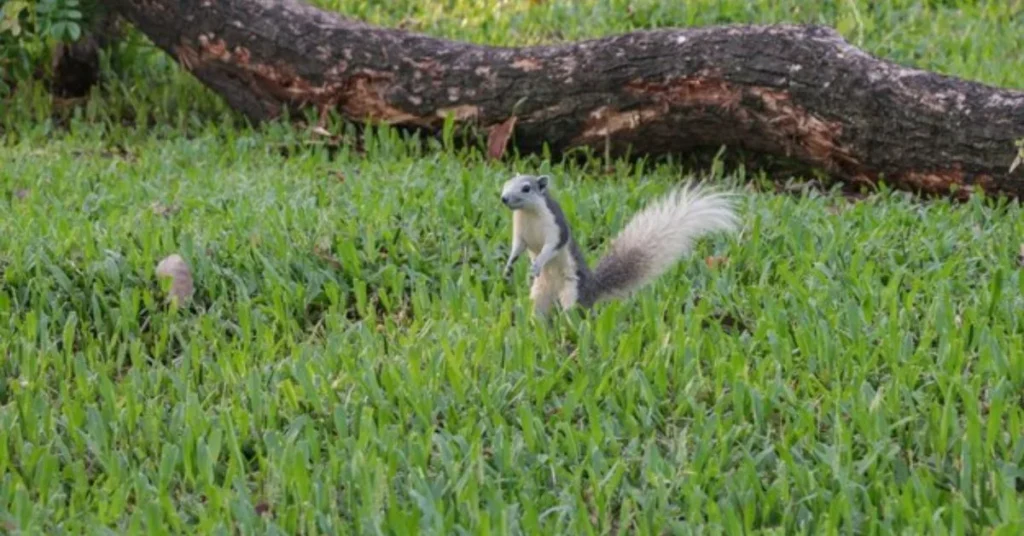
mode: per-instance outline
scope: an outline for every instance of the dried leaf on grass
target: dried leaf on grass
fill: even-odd
[[[705,262],[708,268],[715,268],[719,266],[724,265],[728,263],[728,257],[720,256],[710,256],[705,258]]]
[[[509,138],[510,138],[517,120],[517,116],[511,116],[505,121],[490,128],[488,136],[487,149],[487,155],[490,159],[499,160],[504,156]]]

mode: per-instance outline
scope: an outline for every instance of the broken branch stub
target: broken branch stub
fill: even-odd
[[[730,26],[642,31],[571,43],[515,48],[489,47],[368,25],[292,0],[148,0],[113,0],[119,12],[237,110],[256,122],[278,117],[285,109],[333,109],[352,122],[371,121],[437,133],[448,115],[492,133],[491,153],[498,153],[505,123],[515,116],[515,148],[523,153],[541,150],[546,143],[555,154],[578,147],[591,147],[607,153],[657,156],[730,146],[768,155],[787,157],[843,180],[872,185],[882,178],[897,187],[922,193],[960,196],[974,189],[1018,197],[1024,192],[1024,165],[1009,171],[1017,152],[1013,141],[1024,136],[1024,93],[908,68],[873,57],[849,44],[834,30],[816,26]]]

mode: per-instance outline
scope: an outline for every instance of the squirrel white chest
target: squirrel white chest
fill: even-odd
[[[544,213],[537,214],[520,211],[516,211],[513,217],[517,235],[525,243],[530,259],[536,259],[547,243],[557,243],[560,237],[558,225],[550,214]],[[575,264],[567,249],[562,246],[545,265],[542,271],[542,277],[547,280],[549,285],[555,280],[561,280],[573,277],[575,270]]]
[[[541,250],[546,242],[553,239],[557,240],[558,228],[550,214],[539,214],[522,211],[515,211],[513,215],[514,224],[516,232],[520,238],[524,242],[531,257],[536,256]]]

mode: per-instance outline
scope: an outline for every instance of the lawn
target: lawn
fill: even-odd
[[[424,143],[372,128],[361,148],[330,153],[284,125],[246,129],[211,95],[157,52],[122,57],[122,77],[58,126],[38,91],[26,90],[3,103],[0,186],[0,531],[21,534],[229,533],[260,534],[582,534],[597,533],[1020,534],[1024,527],[1024,297],[1020,252],[1024,223],[1020,204],[977,197],[964,204],[921,200],[885,189],[860,199],[812,188],[779,190],[756,170],[690,169],[676,163],[560,162],[532,156],[496,163],[440,140]],[[351,0],[319,0],[318,4],[381,24],[399,24],[441,36],[502,44],[585,38],[637,28],[743,22],[816,22],[836,26],[855,44],[902,63],[1010,87],[1024,87],[1023,2],[831,2],[704,1],[392,2],[386,10]],[[690,176],[741,191],[742,231],[699,241],[694,255],[631,299],[538,323],[530,314],[526,262],[519,262],[510,281],[499,277],[508,252],[510,216],[499,203],[500,183],[515,171],[548,173],[591,264],[637,209]],[[171,253],[180,253],[194,270],[194,301],[179,309],[168,307],[154,268]]]

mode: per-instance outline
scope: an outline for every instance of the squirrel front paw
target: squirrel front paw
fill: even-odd
[[[539,276],[541,272],[541,268],[539,264],[533,263],[530,269],[530,276],[531,280],[535,279]]]

